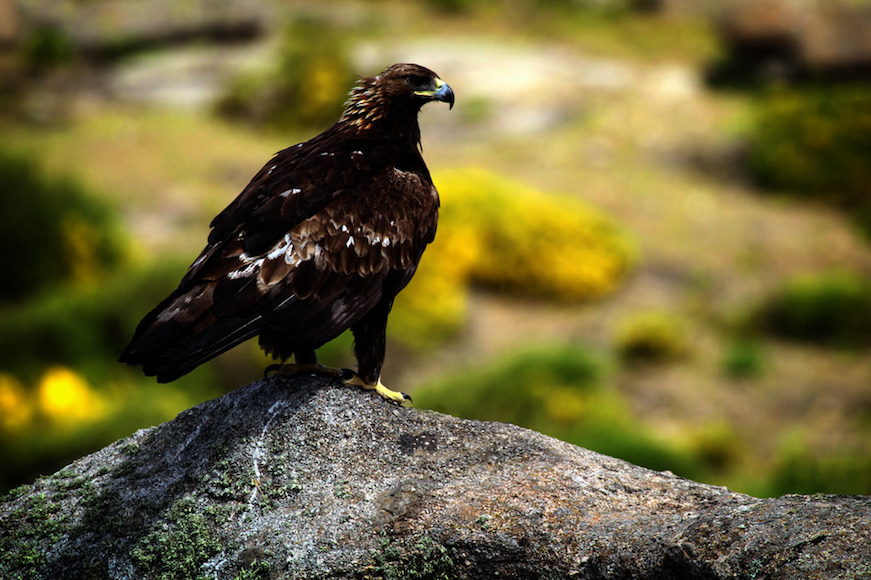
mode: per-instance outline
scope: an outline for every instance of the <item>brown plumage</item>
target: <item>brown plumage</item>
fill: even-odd
[[[164,383],[175,379],[238,344],[257,335],[264,351],[282,361],[294,354],[297,362],[316,362],[315,350],[350,327],[354,335],[359,378],[367,385],[378,384],[384,357],[386,320],[395,296],[411,279],[425,248],[435,236],[439,199],[420,151],[420,133],[417,116],[421,106],[436,99],[453,105],[454,93],[430,70],[414,64],[396,64],[374,77],[361,79],[352,92],[342,117],[330,129],[310,140],[280,151],[257,173],[238,197],[212,221],[208,243],[175,290],[141,321],[120,361],[142,366],[145,373]]]

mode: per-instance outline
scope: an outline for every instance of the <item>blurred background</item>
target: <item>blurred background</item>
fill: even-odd
[[[761,496],[798,492],[871,493],[871,0],[429,0],[413,3],[396,0],[0,0],[0,248],[0,492],[55,471],[75,458],[261,377],[265,361],[253,340],[168,386],[115,362],[140,318],[172,290],[205,242],[209,223],[274,152],[324,130],[337,118],[354,79],[403,60],[433,68],[457,93],[455,110],[430,105],[421,112],[424,154],[443,199],[439,235],[391,316],[385,383],[414,395],[416,405],[470,418],[513,422],[635,463]],[[326,364],[353,366],[348,335],[321,350]]]

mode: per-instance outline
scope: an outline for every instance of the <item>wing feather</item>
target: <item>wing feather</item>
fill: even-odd
[[[309,142],[280,151],[252,179],[235,200],[213,219],[207,246],[191,266],[176,291],[143,320],[121,360],[144,364],[147,373],[158,375],[159,380],[170,380],[258,333],[265,348],[280,356],[287,356],[286,348],[273,346],[283,341],[314,348],[341,333],[389,294],[390,300],[411,277],[424,249],[435,235],[438,199],[421,159],[417,171],[400,171],[378,164],[379,153],[354,142],[341,143],[325,133]],[[401,272],[399,288],[385,290],[384,285],[390,272]]]

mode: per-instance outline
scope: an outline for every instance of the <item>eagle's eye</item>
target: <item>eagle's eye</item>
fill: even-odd
[[[409,75],[406,77],[406,81],[413,91],[422,91],[428,89],[430,84],[430,80],[428,77],[420,75]]]

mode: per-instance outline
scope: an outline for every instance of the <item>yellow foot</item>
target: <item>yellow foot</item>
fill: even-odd
[[[410,396],[404,393],[390,390],[381,383],[380,378],[375,384],[366,383],[355,373],[349,378],[343,378],[342,382],[346,386],[354,386],[362,388],[366,390],[373,390],[383,398],[391,402],[404,406],[410,407],[412,400]]]
[[[310,375],[336,378],[344,375],[342,370],[326,366],[318,363],[308,364],[299,364],[289,363],[287,364],[276,364],[270,365],[265,369],[264,374],[266,376],[273,372],[283,377],[289,377],[299,375]]]

